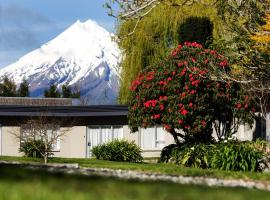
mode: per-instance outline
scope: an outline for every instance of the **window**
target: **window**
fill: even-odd
[[[88,139],[92,147],[97,146],[97,145],[106,143],[114,139],[122,139],[123,137],[123,127],[121,126],[92,126],[88,127]]]
[[[37,140],[44,139],[44,137],[47,137],[50,144],[52,141],[52,150],[55,151],[60,151],[60,141],[61,139],[59,135],[60,133],[60,125],[57,129],[57,130],[48,129],[45,135],[43,132],[43,131],[47,129],[41,130],[44,128],[39,129],[29,124],[25,124],[21,126],[21,131],[20,144],[21,144],[29,140]]]
[[[141,128],[140,131],[140,138],[141,148],[144,149],[160,149],[164,147],[165,145],[165,134],[167,134],[165,130],[161,127],[155,126],[154,127],[146,128],[147,129]]]

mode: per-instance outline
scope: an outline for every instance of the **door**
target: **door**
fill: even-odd
[[[104,144],[115,139],[123,139],[123,127],[121,126],[89,126],[87,129],[87,148],[86,157],[88,158],[92,157],[92,153],[91,152],[93,147],[103,144]]]

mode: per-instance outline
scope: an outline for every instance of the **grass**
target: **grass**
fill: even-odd
[[[257,180],[258,181],[270,181],[270,173],[241,172],[225,171],[209,169],[198,169],[194,168],[182,167],[170,164],[156,163],[135,163],[121,162],[105,161],[93,159],[75,159],[57,158],[53,158],[48,161],[51,163],[79,163],[80,167],[108,168],[113,169],[134,170],[142,172],[148,172],[166,174],[174,175],[193,176],[211,177],[229,179]],[[29,162],[42,162],[42,160],[38,159],[22,157],[12,157],[0,156],[0,160],[14,161]]]
[[[151,199],[160,200],[195,200],[199,199],[216,200],[216,199],[223,200],[265,199],[269,199],[270,192],[256,190],[254,189],[234,188],[212,187],[185,185],[163,182],[146,182],[119,180],[118,179],[97,177],[87,177],[57,173],[51,173],[40,170],[36,170],[24,169],[16,167],[6,167],[0,166],[0,199],[3,200],[61,200],[89,200],[93,199],[106,200],[128,200],[126,199],[147,200]]]

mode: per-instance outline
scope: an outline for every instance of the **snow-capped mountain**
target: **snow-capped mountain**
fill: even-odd
[[[43,96],[44,89],[48,88],[52,84],[56,84],[60,89],[63,84],[74,86],[80,89],[82,96],[87,97],[89,104],[112,104],[116,103],[119,88],[120,72],[119,64],[120,56],[120,51],[117,45],[112,38],[113,35],[91,20],[84,22],[78,21],[54,39],[43,45],[39,48],[22,57],[16,62],[0,70],[0,76],[6,75],[14,80],[16,84],[20,84],[24,77],[29,81],[31,97]]]

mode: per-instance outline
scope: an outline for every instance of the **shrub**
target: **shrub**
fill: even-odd
[[[99,145],[93,148],[92,152],[94,156],[98,159],[104,160],[117,161],[137,162],[141,162],[143,159],[141,155],[141,150],[134,142],[130,142],[123,140],[114,140],[106,144],[100,145]]]
[[[43,141],[41,140],[28,140],[21,144],[20,149],[19,147],[19,152],[23,152],[26,157],[43,158],[43,157],[45,154],[45,145]],[[50,153],[50,155],[53,155],[53,153]],[[49,149],[51,149],[50,147]]]
[[[172,153],[172,151],[178,146],[175,144],[171,144],[167,146],[166,146],[162,149],[160,157],[159,162],[168,162],[170,160]]]
[[[211,167],[217,169],[223,170],[240,171],[260,171],[260,161],[262,160],[263,156],[263,152],[259,150],[254,148],[248,143],[228,142],[230,143],[222,143],[218,144],[213,156],[211,163]]]
[[[182,165],[188,167],[201,168],[205,169],[206,168],[210,168],[210,165],[213,152],[213,145],[201,144],[190,146],[192,145],[184,145],[184,146],[180,148],[176,148],[172,151],[171,158],[171,162],[176,163],[174,164]]]
[[[148,128],[156,124],[162,125],[168,132],[172,134],[176,143],[180,144],[179,137],[192,143],[207,142],[212,138],[212,129],[214,121],[220,121],[225,122],[228,126],[233,123],[233,119],[238,118],[237,123],[246,122],[251,117],[250,112],[251,106],[249,97],[242,94],[242,91],[239,84],[231,81],[224,82],[216,80],[212,78],[224,75],[228,76],[231,70],[227,59],[213,50],[205,49],[199,44],[195,42],[185,42],[183,46],[179,44],[178,48],[174,49],[169,57],[161,62],[149,66],[143,69],[136,79],[132,82],[131,93],[131,99],[129,109],[129,126],[134,133],[140,127]],[[184,134],[180,134],[179,130],[183,130]]]

